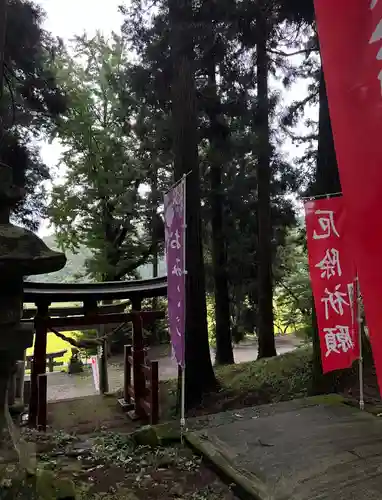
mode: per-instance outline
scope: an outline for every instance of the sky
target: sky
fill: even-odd
[[[123,20],[122,16],[118,11],[118,7],[122,4],[128,2],[128,0],[33,0],[46,11],[46,16],[43,27],[53,35],[62,38],[65,43],[70,41],[76,35],[80,35],[85,32],[90,36],[94,35],[97,30],[101,31],[105,36],[109,35],[113,31],[119,31]],[[44,143],[41,144],[41,154],[44,162],[53,169],[58,165],[59,160],[62,150],[58,141],[54,141],[52,144]],[[304,87],[296,85],[292,90],[283,96],[284,105],[285,103],[301,97],[306,91]],[[38,234],[43,237],[52,234],[53,230],[49,225],[48,221],[43,220]],[[294,147],[288,143],[284,148],[291,158],[297,153]]]
[[[47,14],[44,27],[54,35],[62,37],[66,41],[73,37],[73,35],[80,34],[84,31],[90,34],[95,34],[96,30],[100,30],[107,34],[114,30],[118,30],[121,25],[122,18],[118,11],[119,5],[124,4],[123,0],[35,0],[35,2],[43,8]]]

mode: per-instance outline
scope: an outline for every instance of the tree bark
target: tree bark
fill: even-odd
[[[325,82],[323,72],[321,71],[319,86],[319,134],[318,139],[317,162],[314,190],[314,195],[331,194],[341,192],[341,186],[335,150],[334,141],[330,118],[328,101]]]
[[[257,21],[257,31],[258,35],[257,48],[257,86],[258,92],[257,96],[258,102],[257,116],[258,124],[258,163],[257,172],[258,194],[258,344],[259,342],[258,353],[259,358],[276,356],[274,332],[273,297],[272,256],[272,242],[271,205],[270,196],[271,176],[270,153],[269,112],[268,85],[268,66],[267,43],[268,33],[265,13],[260,9]]]
[[[0,103],[3,97],[4,79],[4,63],[5,45],[6,39],[7,17],[7,0],[0,0]]]
[[[172,89],[173,150],[175,179],[178,180],[187,173],[186,212],[186,267],[187,271],[186,282],[186,327],[185,338],[186,380],[186,407],[189,408],[201,402],[203,394],[216,388],[217,384],[212,367],[208,337],[204,266],[201,235],[200,190],[197,125],[196,98],[193,66],[194,52],[192,32],[192,0],[169,0],[169,11],[173,68]]]
[[[216,348],[216,364],[220,365],[233,364],[234,360],[232,344],[230,313],[230,302],[228,284],[226,241],[224,232],[222,171],[226,158],[229,136],[229,131],[221,112],[221,103],[217,91],[215,62],[212,54],[208,69],[209,97],[212,103],[207,107],[210,121],[210,186],[212,241],[212,263],[214,284],[215,302]]]

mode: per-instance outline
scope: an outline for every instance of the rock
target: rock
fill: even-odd
[[[159,438],[162,445],[163,445],[175,442],[179,442],[181,437],[180,434],[180,427],[179,422],[172,423],[168,423],[160,424],[155,426],[156,433]]]
[[[167,423],[165,424],[161,424],[154,426],[149,425],[142,427],[133,433],[132,436],[136,444],[143,446],[150,446],[154,447],[180,441],[180,430],[178,424]]]
[[[157,434],[154,426],[149,426],[149,425],[141,428],[135,432],[134,432],[132,436],[136,444],[140,446],[148,446],[155,447],[161,445],[159,438]]]

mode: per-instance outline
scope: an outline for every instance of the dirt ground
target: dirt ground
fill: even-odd
[[[183,500],[237,500],[235,494],[228,485],[224,484],[206,464],[188,448],[179,444],[169,447],[161,447],[135,446],[129,437],[124,434],[114,432],[110,434],[104,431],[91,436],[72,436],[61,433],[48,435],[29,435],[28,439],[37,443],[39,466],[62,481],[68,480],[76,487],[76,500],[160,500],[185,499]]]
[[[131,432],[141,424],[132,422],[126,415],[119,406],[115,395],[105,396],[96,395],[51,403],[48,406],[48,426],[53,431],[62,431],[68,433],[75,433],[79,435],[90,434],[105,430],[119,430],[125,432]]]
[[[44,434],[24,429],[24,436],[29,442],[33,442],[36,446],[39,465],[61,479],[70,479],[76,487],[77,500],[171,500],[175,499],[194,500],[237,500],[235,493],[197,456],[188,448],[178,443],[168,447],[143,447],[134,445],[129,435],[143,423],[133,422],[123,413],[114,394],[109,396],[90,396],[83,398],[52,403],[48,404],[48,432]]]

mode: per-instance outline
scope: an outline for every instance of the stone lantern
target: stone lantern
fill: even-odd
[[[26,324],[21,323],[23,304],[23,277],[53,272],[62,269],[67,261],[64,254],[50,250],[35,234],[26,229],[15,226],[10,221],[10,213],[12,209],[23,197],[23,190],[14,185],[12,171],[9,167],[0,165],[0,463],[5,460],[10,450],[10,431],[7,423],[9,419],[7,391],[9,380],[15,369],[17,360],[23,359],[25,349],[33,345],[33,329]]]

